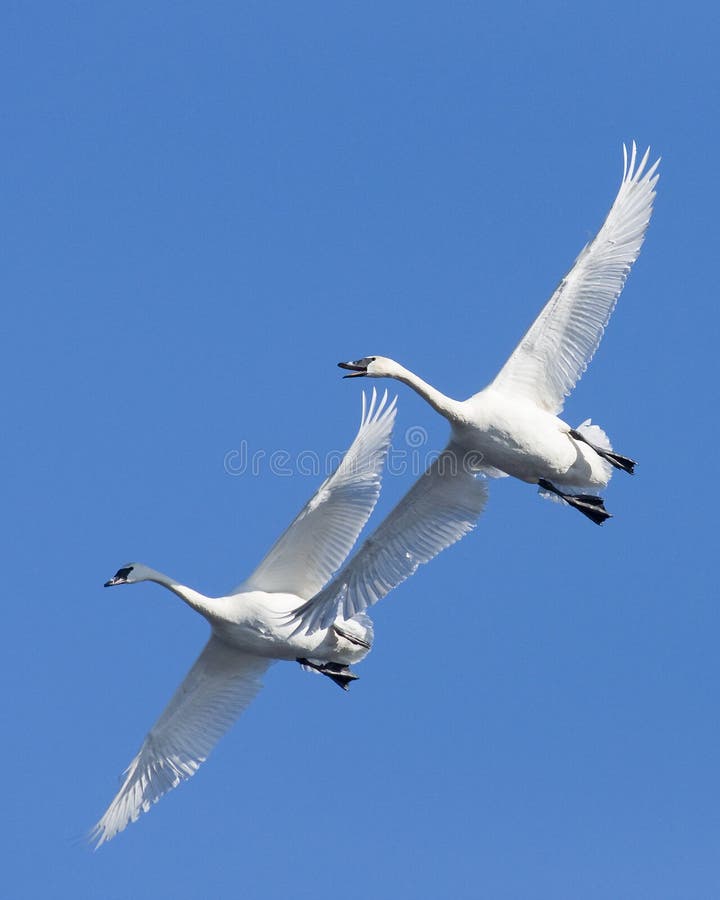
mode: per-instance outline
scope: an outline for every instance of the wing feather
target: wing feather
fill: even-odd
[[[633,141],[629,164],[625,145],[623,177],[619,191],[603,225],[593,240],[581,251],[574,264],[492,383],[493,387],[504,393],[529,399],[544,409],[557,415],[562,409],[564,401],[587,367],[599,344],[632,265],[639,254],[652,211],[659,159],[648,169],[649,148],[636,167],[637,151]]]
[[[253,590],[293,593],[307,600],[317,593],[343,563],[374,508],[380,493],[382,468],[389,445],[396,412],[396,397],[388,404],[386,391],[378,403],[374,388],[368,408],[364,394],[361,425],[353,442],[336,470],[323,484],[269,551],[252,575],[231,593],[238,593]]]
[[[452,441],[439,457],[419,479],[375,531],[365,541],[352,559],[326,588],[296,611],[297,630],[306,629],[310,633],[320,628],[329,627],[338,616],[347,619],[365,610],[414,573],[420,565],[426,563],[472,530],[486,503],[487,487],[484,478],[479,477],[461,450]]]
[[[213,635],[164,711],[145,739],[138,753],[124,773],[120,790],[89,836],[97,848],[121,831],[183,780],[190,778],[207,758],[217,742],[254,698],[262,686],[260,679],[272,660],[247,655],[225,644]]]

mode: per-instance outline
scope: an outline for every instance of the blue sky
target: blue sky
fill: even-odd
[[[703,467],[716,442],[718,140],[717,9],[707,4],[637,6],[612,1],[599,5],[563,3],[4,3],[0,16],[3,352],[4,690],[4,890],[14,898],[284,897],[403,898],[715,898],[720,892],[719,661],[714,488]],[[346,447],[357,426],[361,382],[343,381],[334,363],[372,353],[393,356],[454,397],[469,396],[490,380],[610,206],[622,172],[621,143],[634,139],[663,157],[655,217],[604,342],[565,410],[572,424],[592,416],[639,465],[636,477],[615,476],[605,498],[616,517],[602,530],[511,480],[493,484],[490,504],[476,532],[391,595],[375,609],[376,643],[349,695],[284,663],[270,670],[265,690],[199,773],[96,855],[74,843],[110,802],[120,774],[203,644],[207,625],[169,594],[151,585],[105,592],[101,585],[126,560],[141,560],[211,594],[221,593],[248,573],[318,484],[318,476],[228,475],[223,460],[234,449],[325,452]],[[396,446],[411,428],[426,428],[428,449],[443,447],[447,427],[400,385]],[[375,522],[409,488],[412,476],[389,476]]]

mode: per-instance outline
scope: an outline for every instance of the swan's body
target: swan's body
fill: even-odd
[[[463,471],[440,472],[432,466],[337,575],[329,580],[346,558],[375,505],[380,491],[380,477],[395,416],[395,401],[376,403],[375,391],[369,409],[364,408],[360,430],[336,471],[327,479],[266,556],[252,575],[226,596],[211,598],[137,562],[123,566],[105,586],[148,581],[163,585],[208,620],[212,631],[209,641],[128,768],[120,790],[92,833],[97,846],[112,838],[168,791],[195,773],[225,731],[260,690],[262,675],[274,660],[298,661],[305,669],[319,671],[344,688],[357,677],[348,667],[367,656],[373,641],[373,626],[365,610],[415,571],[417,567],[471,530],[484,505],[487,492],[482,481]]]
[[[603,430],[587,421],[575,429],[558,417],[565,399],[583,373],[598,346],[630,268],[639,253],[652,210],[659,160],[646,171],[649,150],[637,166],[635,144],[628,164],[627,153],[621,186],[604,224],[592,242],[588,244],[493,382],[466,401],[452,400],[395,361],[384,357],[367,357],[340,366],[352,370],[352,376],[390,377],[406,383],[450,422],[453,442],[492,476],[509,475],[540,486],[545,493],[557,495],[600,524],[608,517],[596,493],[609,482],[613,467],[632,473],[635,462],[614,452]],[[589,494],[570,494],[563,489],[585,491]]]
[[[165,586],[207,619],[214,633],[224,644],[240,651],[271,660],[295,660],[304,657],[350,665],[359,661],[367,654],[372,635],[369,621],[337,619],[338,628],[356,638],[355,643],[336,631],[333,625],[315,631],[311,634],[293,627],[291,623],[293,612],[305,602],[302,596],[292,593],[251,590],[216,598],[207,597],[165,575],[139,563],[127,565],[133,571],[125,580],[111,581],[106,585],[150,581]],[[364,641],[369,646],[363,647],[356,641]]]
[[[458,405],[457,418],[452,424],[454,438],[461,446],[479,451],[485,464],[526,482],[537,483],[540,478],[548,478],[558,484],[570,486],[601,487],[607,483],[611,469],[588,445],[569,438],[570,426],[554,415],[523,399],[510,398],[494,388],[489,388]]]

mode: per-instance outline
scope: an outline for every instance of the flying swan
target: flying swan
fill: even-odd
[[[260,690],[262,675],[275,660],[297,661],[305,669],[324,674],[345,690],[357,676],[349,667],[369,654],[374,626],[364,611],[431,558],[472,530],[486,502],[486,486],[470,469],[457,467],[453,453],[444,453],[417,482],[333,580],[332,575],[342,565],[378,500],[383,466],[395,417],[395,399],[387,404],[387,392],[378,403],[375,392],[367,409],[364,394],[359,432],[335,472],[321,486],[247,580],[221,598],[208,597],[140,563],[125,564],[104,586],[152,581],[167,588],[207,619],[211,627],[210,639],[125,772],[118,793],[89,836],[99,848],[182,781],[194,775],[218,741]]]
[[[566,399],[594,355],[631,267],[640,251],[652,211],[659,159],[646,171],[649,148],[636,167],[636,146],[633,141],[629,164],[627,150],[623,144],[624,170],[620,189],[600,231],[585,248],[494,380],[486,388],[463,402],[446,396],[392,359],[374,355],[338,365],[353,373],[344,377],[392,377],[408,385],[450,422],[452,440],[460,452],[477,454],[487,475],[498,477],[509,475],[538,486],[543,494],[555,497],[579,510],[598,525],[610,516],[597,492],[608,484],[614,467],[632,474],[636,462],[613,451],[606,434],[588,419],[575,429],[557,417]]]

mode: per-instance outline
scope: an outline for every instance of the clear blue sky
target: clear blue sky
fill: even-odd
[[[0,12],[3,431],[3,893],[12,898],[292,898],[695,899],[720,897],[720,611],[715,584],[717,509],[713,454],[717,441],[718,12],[710,4],[440,3],[9,3]],[[169,594],[151,584],[105,592],[101,585],[126,560],[141,560],[211,594],[221,593],[248,573],[320,481],[316,476],[227,475],[222,460],[244,440],[252,450],[343,450],[356,430],[361,382],[342,381],[335,362],[373,353],[393,356],[457,398],[472,394],[490,379],[608,210],[622,174],[621,142],[634,139],[664,156],[655,217],[601,349],[565,409],[572,424],[591,416],[606,427],[619,451],[640,460],[637,477],[616,476],[605,496],[615,518],[602,530],[511,480],[495,484],[478,530],[375,608],[376,644],[349,695],[285,663],[272,668],[263,693],[199,773],[96,855],[72,843],[104,811],[123,769],[205,641],[206,624]],[[401,385],[396,444],[414,425],[428,429],[428,447],[443,447],[447,427]],[[380,515],[409,487],[412,477],[388,477]]]

